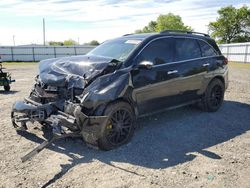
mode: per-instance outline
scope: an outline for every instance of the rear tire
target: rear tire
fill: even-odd
[[[5,85],[4,88],[5,91],[10,91],[10,85]]]
[[[135,117],[134,112],[129,104],[125,102],[116,102],[109,105],[108,105],[104,112],[104,115],[109,117],[108,118],[107,124],[103,125],[101,129],[101,136],[98,141],[98,147],[103,150],[110,150],[116,148],[129,142],[131,139],[134,133],[135,127],[134,129]]]
[[[218,110],[221,106],[223,102],[224,98],[225,87],[222,81],[218,79],[213,79],[209,84],[202,99],[201,106],[204,111],[210,112],[214,112]]]

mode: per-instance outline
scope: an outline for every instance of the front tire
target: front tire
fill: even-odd
[[[134,113],[131,107],[128,103],[124,102],[116,102],[107,106],[104,113],[105,116],[108,116],[108,119],[107,124],[103,125],[102,129],[101,130],[101,136],[99,140],[98,141],[98,145],[100,149],[105,150],[110,150],[116,148],[129,142],[131,139],[134,133],[135,128],[134,130],[135,117]]]
[[[224,98],[225,87],[222,81],[216,78],[210,82],[202,99],[202,109],[205,111],[210,112],[214,112],[218,110],[221,106],[223,102]]]

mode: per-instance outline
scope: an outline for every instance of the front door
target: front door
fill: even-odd
[[[144,114],[149,113],[163,109],[167,106],[171,106],[175,102],[175,98],[178,93],[178,89],[173,86],[172,84],[175,79],[179,77],[177,69],[177,65],[171,64],[174,59],[174,43],[172,37],[157,39],[149,43],[142,51],[135,60],[136,64],[145,61],[150,61],[155,65],[150,69],[137,69],[132,71],[132,80],[134,87],[134,94],[137,102],[138,108],[140,114]]]

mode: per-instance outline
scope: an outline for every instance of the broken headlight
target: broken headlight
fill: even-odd
[[[47,86],[47,89],[46,87],[45,91],[52,92],[57,92],[58,91],[58,87],[54,86]]]

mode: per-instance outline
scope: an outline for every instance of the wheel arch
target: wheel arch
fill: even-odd
[[[216,76],[210,78],[205,81],[207,82],[204,82],[204,83],[200,91],[199,90],[199,94],[202,98],[203,97],[207,89],[212,82],[216,79],[220,80],[223,84],[225,88],[226,85],[224,84],[226,84],[225,81],[224,77],[220,75],[216,75]]]
[[[209,112],[213,112],[217,111],[220,107],[223,101],[224,97],[225,90],[225,81],[223,77],[221,76],[214,76],[209,82],[207,86],[206,90],[202,96],[200,101],[199,106],[202,110]],[[217,85],[213,85],[213,82],[215,82],[215,84],[221,84],[221,87],[224,87],[224,88],[222,88],[222,92],[220,99],[215,99],[221,101],[215,106],[214,107],[212,103],[211,105],[210,99],[212,88]]]
[[[138,117],[139,114],[138,109],[136,104],[136,100],[135,102],[132,96],[133,90],[133,88],[132,87],[128,87],[126,90],[126,92],[121,96],[120,96],[113,100],[110,100],[106,102],[99,105],[95,110],[94,114],[97,115],[103,115],[104,112],[107,107],[108,106],[115,103],[120,102],[124,102],[128,104],[129,104],[135,115],[135,117]]]
[[[104,112],[107,107],[108,106],[115,103],[122,102],[129,104],[134,113],[137,118],[138,114],[138,111],[136,106],[132,101],[127,98],[123,97],[121,97],[116,99],[112,101],[111,101],[105,105],[105,108],[103,110]]]
[[[225,80],[223,76],[217,75],[218,76],[213,77],[210,81],[207,86],[208,87],[210,83],[214,81],[216,79],[220,80],[223,84],[225,88]]]

